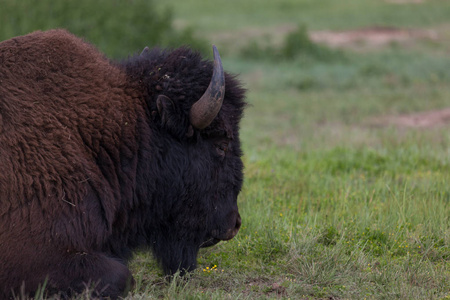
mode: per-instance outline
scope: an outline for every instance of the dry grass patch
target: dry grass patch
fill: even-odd
[[[365,28],[345,31],[315,31],[310,33],[311,39],[315,42],[322,43],[334,48],[349,48],[355,50],[359,50],[376,49],[396,43],[404,45],[408,45],[419,40],[437,40],[438,36],[437,32],[433,30],[417,29],[405,29],[390,27],[380,27],[377,26]]]
[[[374,118],[369,121],[369,123],[375,126],[395,126],[401,128],[433,128],[447,126],[450,124],[450,108],[444,108],[446,109],[435,110],[395,116],[383,116]]]
[[[385,2],[393,4],[421,4],[425,2],[425,0],[385,0]]]

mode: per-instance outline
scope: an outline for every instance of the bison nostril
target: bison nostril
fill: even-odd
[[[240,216],[238,212],[237,214],[230,218],[231,220],[234,216],[235,218],[235,222],[234,227],[228,227],[225,232],[222,231],[217,229],[213,230],[212,230],[211,234],[214,239],[221,240],[229,240],[233,238],[238,232],[241,226],[242,222],[242,221]]]
[[[239,214],[239,212],[236,219],[235,228],[229,231],[230,235],[230,239],[234,237],[238,232],[240,228],[242,223],[241,218]]]

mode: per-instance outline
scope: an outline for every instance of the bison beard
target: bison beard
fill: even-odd
[[[23,293],[31,295],[45,282],[49,292],[71,295],[92,286],[94,295],[116,298],[122,294],[133,280],[126,265],[135,249],[150,248],[166,274],[194,270],[199,249],[234,237],[241,223],[237,202],[243,179],[239,131],[239,124],[245,104],[244,91],[235,78],[223,72],[219,55],[214,47],[215,63],[204,60],[196,53],[184,48],[170,51],[146,48],[143,53],[121,62],[109,61],[91,45],[63,30],[51,30],[14,38],[0,43],[0,299]]]

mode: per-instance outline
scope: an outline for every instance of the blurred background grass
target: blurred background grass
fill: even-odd
[[[210,44],[218,45],[226,70],[237,73],[248,91],[249,106],[242,123],[241,136],[244,150],[245,182],[239,201],[244,226],[234,240],[200,251],[199,268],[187,282],[181,280],[166,284],[150,255],[141,252],[131,264],[138,284],[130,299],[164,298],[215,299],[291,298],[302,299],[371,298],[448,299],[450,287],[450,158],[449,114],[445,111],[450,105],[450,2],[446,0],[314,0],[182,1],[168,0],[32,1],[0,0],[0,40],[38,30],[61,27],[87,39],[112,58],[119,59],[140,51],[146,46],[175,47],[186,44],[210,57]]]
[[[23,35],[36,30],[45,30],[53,28],[64,28],[86,39],[97,46],[101,51],[114,58],[126,57],[127,55],[135,53],[147,46],[179,46],[185,44],[206,52],[206,41],[193,37],[192,30],[188,27],[181,30],[175,30],[173,26],[173,10],[168,6],[158,10],[152,0],[134,0],[130,1],[114,0],[101,0],[97,1],[83,0],[45,1],[27,0],[22,1],[8,0],[1,0],[0,19],[0,41],[14,36]]]

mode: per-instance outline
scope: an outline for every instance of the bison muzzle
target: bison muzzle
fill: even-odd
[[[167,275],[194,270],[199,249],[234,237],[242,224],[236,201],[243,181],[243,167],[239,133],[239,124],[245,104],[243,90],[236,78],[224,72],[217,49],[213,46],[214,62],[202,59],[199,54],[186,48],[167,50],[146,48],[142,53],[121,61],[111,61],[88,43],[63,30],[50,30],[13,38],[0,43],[0,299],[23,293],[30,295],[45,281],[48,291],[70,296],[83,291],[87,287],[93,287],[95,296],[118,298],[133,279],[127,265],[135,249],[150,249]]]

